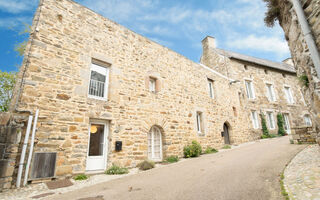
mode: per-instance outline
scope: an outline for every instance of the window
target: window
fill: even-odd
[[[291,90],[291,88],[287,86],[285,86],[284,89],[286,97],[288,103],[293,104],[294,102]]]
[[[199,134],[203,134],[204,133],[203,126],[203,119],[202,112],[197,112],[196,115],[197,131]]]
[[[270,130],[271,129],[275,129],[275,125],[273,112],[267,112],[267,116]]]
[[[304,121],[306,126],[312,126],[312,122],[310,116],[308,115],[304,115]]]
[[[149,91],[155,93],[156,91],[156,79],[151,77],[149,79]]]
[[[246,88],[247,96],[249,99],[254,99],[255,97],[255,95],[252,81],[250,80],[245,80],[245,84]]]
[[[290,134],[291,132],[290,124],[289,119],[289,114],[288,113],[284,113],[283,115],[284,121],[284,128],[287,134]]]
[[[208,79],[209,94],[210,98],[212,98],[213,100],[214,96],[213,83],[214,82],[210,79]]]
[[[161,161],[162,159],[162,137],[160,129],[156,126],[153,126],[150,130],[148,134],[148,159],[154,161]]]
[[[92,63],[91,66],[90,78],[89,91],[89,96],[96,98],[106,99],[107,98],[108,84],[108,79],[109,69],[105,67],[100,66]]]
[[[259,123],[257,113],[256,111],[251,111],[251,115],[253,126],[254,129],[258,129],[259,127]]]
[[[266,84],[267,88],[267,96],[269,100],[269,101],[273,102],[276,101],[275,95],[274,88],[272,84]]]

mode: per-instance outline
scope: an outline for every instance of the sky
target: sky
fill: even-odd
[[[158,43],[171,49],[196,62],[199,62],[202,51],[201,41],[208,35],[216,38],[217,47],[223,49],[240,53],[256,57],[280,62],[290,56],[289,48],[285,40],[283,31],[278,24],[272,28],[266,27],[263,20],[266,9],[265,3],[261,0],[176,0],[74,0],[77,2],[114,21]],[[1,71],[17,71],[23,59],[14,50],[15,45],[27,39],[28,35],[19,33],[24,29],[24,24],[31,24],[34,13],[38,5],[38,0],[0,0],[0,36],[1,40],[0,49]]]

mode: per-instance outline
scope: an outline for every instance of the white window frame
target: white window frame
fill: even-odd
[[[251,79],[244,79],[245,84],[246,92],[248,99],[253,100],[256,98],[255,93],[254,87],[253,84],[253,80]]]
[[[290,134],[291,132],[290,121],[289,117],[289,113],[283,113],[283,117],[285,125],[284,128],[287,134]]]
[[[267,114],[268,122],[270,130],[272,130],[276,128],[275,125],[274,115],[273,111],[268,111],[266,112]]]
[[[304,120],[306,126],[312,126],[312,122],[311,118],[309,114],[306,114],[303,116]]]
[[[197,111],[196,114],[196,125],[198,134],[204,134],[203,119],[203,113],[199,111]]]
[[[89,79],[88,92],[88,97],[95,99],[107,101],[108,100],[108,96],[109,78],[109,67],[106,67],[102,66],[92,63],[91,62],[90,73]],[[101,74],[105,74],[106,77],[104,89],[104,96],[102,97],[97,96],[93,95],[90,94],[90,87],[91,75],[92,71],[95,71]]]
[[[152,77],[149,77],[149,91],[155,93],[156,93],[156,83],[157,79]]]
[[[255,129],[259,129],[259,122],[258,118],[257,111],[253,110],[251,112],[251,118],[254,130]]]
[[[294,104],[294,100],[292,92],[291,87],[287,85],[284,85],[284,91],[286,98],[286,99],[289,104]]]
[[[274,87],[272,83],[266,83],[267,95],[268,99],[270,102],[274,102],[276,101],[276,97]]]
[[[215,95],[214,94],[214,86],[213,88],[214,81],[210,79],[208,79],[209,94],[210,98],[214,99]]]

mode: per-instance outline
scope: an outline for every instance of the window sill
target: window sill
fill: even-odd
[[[102,101],[108,101],[108,99],[103,97],[100,97],[89,95],[88,94],[88,98]]]
[[[198,132],[197,135],[200,136],[205,136],[205,134],[201,132]]]

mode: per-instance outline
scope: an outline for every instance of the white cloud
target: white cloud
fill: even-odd
[[[245,49],[261,51],[266,52],[273,52],[277,54],[277,55],[281,57],[286,55],[289,53],[289,49],[286,41],[282,40],[278,37],[272,36],[271,37],[265,36],[257,36],[252,34],[244,38],[240,38],[230,41],[227,42],[227,46],[237,49]]]
[[[36,0],[0,0],[0,10],[2,10],[2,11],[15,14],[29,11],[36,7],[38,1]]]
[[[0,28],[12,29],[16,30],[15,29],[18,27],[22,29],[24,29],[23,23],[29,23],[27,22],[31,21],[30,17],[26,17],[26,16],[24,17],[14,17],[0,18]],[[19,29],[18,31],[20,31]]]

